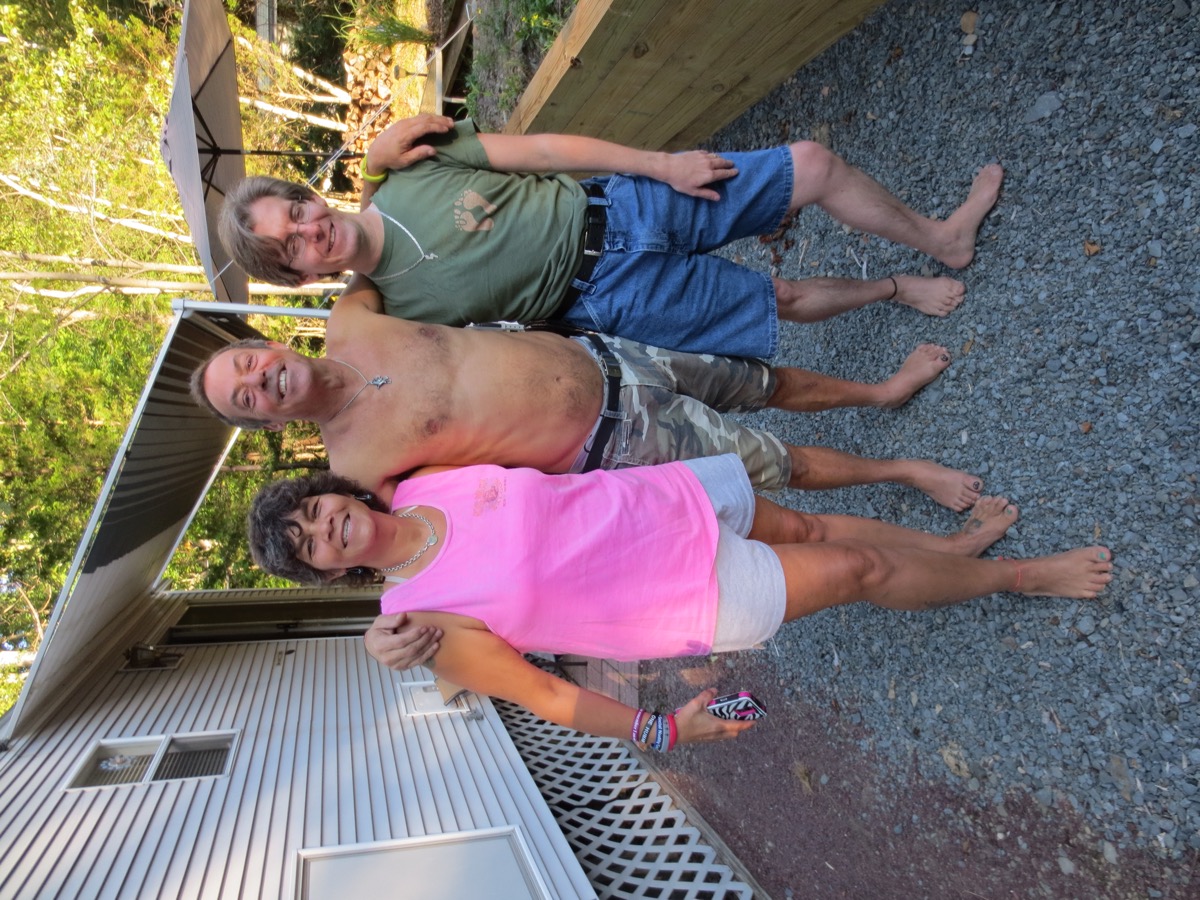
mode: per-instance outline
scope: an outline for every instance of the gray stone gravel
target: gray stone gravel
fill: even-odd
[[[956,359],[944,376],[901,411],[839,410],[808,417],[768,413],[746,418],[795,443],[818,443],[875,457],[924,457],[984,475],[987,492],[1007,495],[1023,509],[1020,524],[990,552],[1014,556],[1048,553],[1098,541],[1112,547],[1118,565],[1115,582],[1101,601],[1029,600],[1007,594],[928,614],[898,614],[867,607],[833,610],[783,629],[771,648],[780,679],[798,695],[829,701],[861,720],[865,750],[894,761],[896,777],[950,782],[986,806],[1023,793],[1045,808],[1079,816],[1099,835],[1098,851],[1110,862],[1136,849],[1167,860],[1193,860],[1200,847],[1200,629],[1197,399],[1200,395],[1200,1],[978,2],[977,42],[963,54],[962,3],[893,1],[708,143],[716,149],[746,149],[819,136],[922,213],[947,216],[965,196],[976,168],[997,159],[1008,171],[1000,202],[983,227],[975,263],[959,276],[968,286],[968,302],[945,320],[882,304],[815,326],[784,325],[782,361],[856,379],[881,379],[923,340],[946,344]],[[843,230],[818,210],[800,215],[780,265],[783,276],[860,276],[852,250],[874,278],[893,273],[943,273],[941,265],[911,250]],[[820,494],[786,493],[783,502],[813,511],[874,515],[916,528],[949,532],[963,520],[909,489],[878,485]],[[758,242],[745,241],[725,251],[766,272],[772,259]]]

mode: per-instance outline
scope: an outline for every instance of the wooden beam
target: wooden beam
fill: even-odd
[[[790,69],[783,76],[760,67],[751,67],[742,82],[728,87],[706,111],[704,117],[694,119],[689,125],[682,128],[665,143],[662,149],[676,150],[694,147],[735,119],[802,67],[811,61],[860,24],[866,17],[883,4],[884,0],[843,0],[825,7],[816,3],[818,15],[811,17],[802,25],[793,18],[788,19],[791,27],[767,34],[761,45],[762,56],[785,55]],[[797,29],[802,29],[799,37],[795,36]]]
[[[735,5],[719,0],[581,0],[510,117],[506,133],[553,132],[588,134],[647,149],[679,149],[696,145],[745,110],[856,25],[884,0],[790,0],[745,0]]]

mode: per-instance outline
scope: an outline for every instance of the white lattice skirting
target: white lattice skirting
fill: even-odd
[[[600,898],[653,898],[657,900],[754,900],[751,888],[736,878],[730,867],[716,860],[716,853],[620,740],[590,736],[541,720],[522,708],[502,701],[494,702],[517,748]]]

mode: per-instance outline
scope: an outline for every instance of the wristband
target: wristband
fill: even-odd
[[[649,714],[646,718],[645,722],[641,730],[638,743],[645,745],[649,737],[650,731],[653,725],[655,718],[655,714]]]
[[[669,739],[666,750],[669,752],[674,748],[677,742],[678,734],[676,719],[672,713],[666,716],[669,733]]]
[[[367,168],[367,156],[365,153],[361,160],[360,169],[360,173],[363,180],[370,183],[378,184],[383,182],[388,178],[386,169],[383,174],[377,175],[370,175]]]
[[[639,708],[636,713],[633,722],[631,732],[631,741],[638,742],[639,729],[646,710]]]
[[[656,735],[655,748],[656,752],[666,752],[668,745],[668,737],[667,716],[663,714],[659,714],[657,718],[658,730]]]

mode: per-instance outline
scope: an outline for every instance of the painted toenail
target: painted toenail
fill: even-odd
[[[1100,560],[1107,560],[1108,558],[1108,554],[1102,551],[1098,554]]]
[[[948,355],[942,353],[941,357],[941,361],[949,361],[949,359]]]
[[[977,480],[975,481],[974,481],[972,486],[974,490],[979,490],[981,486],[981,483]]]

